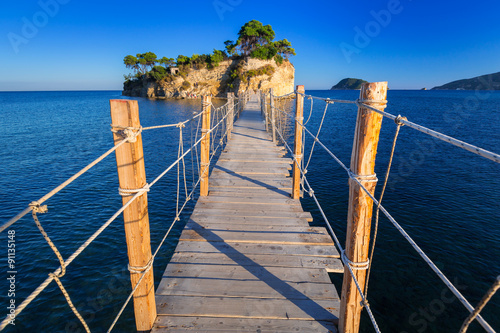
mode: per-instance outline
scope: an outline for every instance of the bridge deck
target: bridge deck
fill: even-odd
[[[311,215],[303,211],[299,200],[290,199],[291,181],[289,174],[291,160],[283,157],[284,151],[273,143],[264,127],[258,101],[255,96],[249,102],[241,116],[234,126],[232,137],[210,175],[210,192],[208,197],[200,197],[194,211],[180,237],[179,243],[156,292],[158,315],[153,332],[179,332],[183,331],[204,332],[289,332],[293,331],[336,332],[334,324],[338,316],[339,297],[335,288],[331,283],[327,272],[343,272],[338,253],[325,229],[321,227],[310,227]]]

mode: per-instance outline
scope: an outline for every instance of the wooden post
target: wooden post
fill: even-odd
[[[141,276],[140,272],[144,271],[152,257],[150,242],[150,234],[147,199],[148,194],[144,193],[126,208],[123,213],[125,232],[129,262],[132,288],[134,288]],[[120,188],[129,190],[142,189],[146,184],[146,179],[142,140],[140,133],[134,142],[128,142],[124,144],[115,151]],[[157,316],[155,301],[153,268],[149,268],[133,297],[137,331],[150,331]],[[122,127],[140,128],[138,103],[134,100],[110,100],[112,124],[118,129]],[[115,145],[124,139],[122,133],[113,133]],[[132,198],[133,194],[128,196],[122,196],[123,206]]]
[[[355,131],[350,167],[353,177],[357,178],[370,193],[374,193],[377,180],[374,169],[380,130],[383,116],[364,107],[359,107]],[[349,202],[345,256],[352,262],[362,264],[368,261],[373,202],[369,197],[360,187],[357,182],[349,178]],[[343,284],[341,295],[341,301],[339,325],[339,332],[358,333],[359,325],[362,308],[361,302],[362,298],[357,289],[349,270],[346,264],[344,271]],[[361,87],[360,98],[366,104],[382,110],[386,107],[387,82],[378,82],[374,83],[364,83]],[[352,270],[364,293],[366,275],[366,269]]]
[[[305,89],[303,85],[297,85],[296,102],[295,128],[294,149],[294,153],[296,161],[293,162],[293,168],[292,173],[293,177],[292,196],[293,199],[300,199],[300,188],[301,176],[300,169],[302,157],[302,133],[304,97]]]
[[[200,185],[200,196],[208,196],[209,171],[210,149],[210,133],[208,132],[210,129],[211,98],[211,96],[203,96],[202,101],[202,136],[204,136],[201,142],[200,149],[200,174],[201,178]]]
[[[227,94],[228,104],[228,114],[226,120],[226,125],[228,129],[227,137],[227,141],[231,139],[231,133],[233,128],[234,114],[234,93],[230,92]]]
[[[276,141],[276,128],[275,130],[276,124],[276,115],[274,107],[274,103],[273,88],[270,88],[270,105],[272,130],[272,139],[274,144]]]

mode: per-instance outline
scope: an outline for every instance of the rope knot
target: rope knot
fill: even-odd
[[[349,178],[356,180],[360,182],[362,181],[367,182],[377,182],[378,180],[376,174],[368,175],[360,175],[354,174],[350,169],[349,172]]]
[[[144,273],[150,270],[152,266],[153,262],[153,258],[151,258],[146,265],[142,266],[131,266],[129,263],[128,268],[128,269],[131,273],[140,274]]]
[[[117,134],[121,136],[125,139],[129,141],[127,142],[133,143],[137,141],[137,137],[142,133],[143,127],[127,127],[116,125],[111,124],[112,129],[111,130],[112,132]]]
[[[175,126],[178,128],[185,128],[185,124],[182,122],[180,123],[179,123]]]
[[[148,183],[146,183],[142,188],[134,189],[126,189],[118,188],[119,195],[124,196],[130,196],[140,193],[142,194],[150,191],[150,188]]]
[[[46,213],[48,212],[48,208],[47,205],[39,205],[41,204],[36,201],[34,201],[29,204],[29,207],[31,207],[32,212],[36,214],[37,213]]]
[[[354,262],[348,259],[345,253],[345,251],[344,249],[341,253],[341,259],[344,264],[350,266],[351,269],[354,270],[367,270],[370,262],[368,258],[365,262]]]
[[[314,193],[314,190],[312,189],[311,188],[308,192],[310,197],[313,197]]]
[[[399,115],[394,119],[394,120],[397,125],[400,126],[404,126],[404,122],[402,121],[407,121],[407,118],[403,116]]]

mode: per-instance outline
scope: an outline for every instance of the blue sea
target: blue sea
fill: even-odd
[[[500,165],[406,127],[401,127],[392,169],[383,205],[474,306],[500,273],[500,227],[498,218],[500,207]],[[123,98],[120,91],[86,91],[82,92],[0,92],[1,139],[5,147],[0,152],[0,220],[2,224],[113,146],[110,129],[109,100]],[[386,218],[381,216],[368,298],[382,332],[457,332],[468,313]],[[123,222],[119,217],[70,265],[61,281],[93,332],[106,331],[131,290]],[[492,151],[500,153],[500,92],[474,91],[405,91],[389,90],[387,112],[404,115],[411,121]],[[69,256],[121,206],[115,161],[113,154],[47,202],[49,213],[39,215],[40,221],[65,259]],[[17,306],[60,264],[28,214],[9,229],[15,236],[15,297],[9,297],[7,250],[9,234],[5,231],[0,236],[2,282],[0,288],[1,317],[7,314],[10,300],[14,298]],[[321,147],[315,146],[307,176],[339,238],[345,240],[348,197],[347,175]],[[18,316],[4,332],[85,332],[54,282]],[[336,103],[328,106],[320,138],[345,164],[349,165],[356,118],[356,106]],[[152,246],[154,250],[175,217],[176,173],[175,168],[148,193]],[[179,128],[144,131],[143,138],[147,179],[152,180],[177,158]],[[159,101],[138,98],[142,126],[173,123],[190,118],[200,107],[200,100]],[[191,200],[153,265],[157,285],[173,251],[183,226],[195,204]],[[383,122],[377,158],[376,171],[380,180],[375,196],[379,195],[396,125],[386,118]],[[305,118],[312,112],[307,128],[316,133],[326,105],[319,100],[305,100]],[[496,295],[481,313],[496,330],[500,330],[500,295]],[[116,326],[115,332],[135,332],[133,308],[129,305]],[[314,96],[354,100],[358,97],[358,91],[305,91]],[[323,225],[320,213],[312,199],[306,194],[302,201],[304,208],[312,213],[317,225]],[[184,130],[185,147],[189,146],[196,124],[189,124]],[[361,332],[373,332],[364,310]],[[188,185],[192,186],[191,155],[186,160]],[[342,276],[333,273],[331,277],[340,293]],[[481,326],[474,322],[469,332],[482,332]],[[306,157],[313,141],[306,137]]]

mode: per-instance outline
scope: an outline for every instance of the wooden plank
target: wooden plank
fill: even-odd
[[[222,297],[256,298],[269,299],[283,299],[294,300],[298,299],[331,300],[339,301],[339,297],[334,287],[331,283],[285,282],[276,278],[267,280],[248,280],[226,279],[216,279],[182,278],[173,278],[169,279],[163,279],[157,289],[156,295],[172,295],[195,296]]]
[[[335,314],[338,310],[339,302],[330,300],[303,300],[259,299],[245,298],[244,301],[236,298],[212,297],[170,296],[157,296],[158,310],[159,315],[188,316],[230,318],[243,318],[309,320],[330,321],[334,322],[338,319]]]
[[[199,197],[197,202],[211,202],[234,203],[244,204],[251,205],[255,204],[282,205],[288,205],[292,206],[301,205],[300,201],[289,198],[265,198],[258,196],[251,197],[251,196],[242,197],[226,196],[221,196],[211,195],[206,197]]]
[[[201,215],[193,216],[193,215],[188,219],[188,223],[194,222],[201,225],[208,223],[224,223],[237,225],[238,224],[251,225],[278,226],[301,226],[306,227],[310,226],[307,218],[293,218],[289,217],[283,218],[250,217],[246,216],[209,216]]]
[[[333,242],[329,235],[315,233],[291,232],[255,231],[228,230],[211,229],[198,228],[194,229],[184,229],[180,236],[180,240],[185,240],[215,242],[237,243],[241,243],[245,242],[250,243],[279,244],[294,244],[333,245]]]
[[[195,207],[195,209],[202,209],[200,210],[209,209],[236,210],[239,211],[249,210],[256,211],[273,212],[278,211],[303,212],[301,205],[290,205],[268,204],[254,204],[240,203],[218,202],[198,202]]]
[[[185,227],[186,229],[191,230],[201,229],[212,230],[222,230],[229,231],[250,232],[248,233],[257,232],[262,232],[285,233],[289,232],[300,233],[318,234],[323,235],[328,235],[327,230],[323,227],[313,227],[301,225],[267,225],[241,224],[237,224],[219,223],[216,221],[214,222],[188,222]]]
[[[343,272],[343,266],[340,259],[328,257],[318,257],[303,255],[299,256],[287,255],[282,255],[278,256],[270,254],[254,254],[232,253],[228,254],[222,253],[203,253],[181,252],[176,252],[171,259],[169,263],[190,264],[208,264],[237,265],[244,266],[259,265],[265,267],[273,266],[278,267],[314,268],[323,268],[330,272]]]
[[[163,278],[188,278],[211,279],[255,280],[268,280],[277,281],[277,279],[288,282],[299,282],[320,283],[331,284],[330,278],[324,269],[283,267],[275,267],[271,266],[267,267],[257,266],[242,266],[199,264],[182,264],[170,263],[163,274]]]
[[[314,220],[309,212],[298,212],[276,211],[264,211],[252,210],[250,206],[250,208],[246,210],[232,211],[220,209],[204,209],[203,211],[197,210],[193,211],[192,217],[196,217],[200,215],[205,216],[239,216],[251,218],[256,217],[271,219],[288,217],[295,218],[304,218],[310,221]]]
[[[335,246],[300,245],[290,244],[282,244],[278,245],[270,244],[234,243],[231,244],[218,242],[201,242],[179,241],[176,251],[180,252],[215,253],[234,254],[232,253],[243,254],[263,254],[278,255],[307,256],[322,257],[339,258],[340,256]]]
[[[155,332],[162,332],[177,333],[189,331],[192,332],[249,332],[272,333],[306,332],[327,333],[337,333],[335,323],[328,321],[294,320],[287,319],[285,320],[273,319],[260,319],[254,318],[250,319],[242,318],[195,317],[171,317],[162,315],[157,318],[155,325],[156,329]]]

